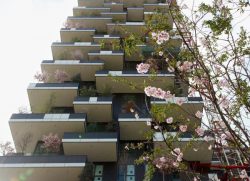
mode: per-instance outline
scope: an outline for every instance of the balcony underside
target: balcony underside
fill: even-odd
[[[9,121],[10,128],[17,152],[21,152],[20,144],[22,144],[23,139],[30,135],[31,140],[29,142],[25,151],[27,153],[32,153],[34,150],[38,141],[42,139],[43,135],[47,135],[51,133],[57,134],[59,138],[62,138],[65,132],[85,132],[85,121],[86,114],[13,114]]]
[[[49,112],[52,107],[73,107],[73,101],[76,96],[77,98],[78,92],[78,83],[37,83],[35,84],[31,84],[28,88],[28,94],[31,110],[34,113],[40,113]]]
[[[120,139],[123,140],[146,140],[146,136],[147,132],[151,130],[151,126],[149,126],[147,125],[147,121],[151,121],[151,119],[146,117],[144,117],[134,118],[136,117],[132,114],[120,114],[118,119],[119,123],[120,133]]]
[[[74,105],[74,109],[76,113],[86,113],[88,117],[88,122],[111,122],[112,120],[112,97],[108,97],[102,101],[100,96],[98,101],[98,97],[79,97],[75,99],[73,103]]]
[[[184,138],[179,138],[178,141],[174,142],[173,145],[174,148],[180,148],[182,151],[184,156],[183,158],[188,161],[198,161],[204,163],[210,163],[212,159],[213,152],[212,148],[211,150],[209,150],[209,146],[214,144],[214,141],[211,141],[207,142],[202,138],[193,139],[189,137],[188,138],[182,137]],[[155,133],[154,138],[154,148],[159,148],[163,149],[167,148],[166,145],[163,140],[161,133]]]
[[[96,59],[97,60],[89,61],[69,60],[61,61],[63,60],[53,61],[43,61],[41,65],[41,69],[50,75],[49,78],[48,82],[52,83],[56,82],[55,77],[53,76],[57,70],[63,71],[67,73],[68,77],[68,80],[80,79],[82,81],[95,81],[95,75],[96,71],[103,70],[104,68],[104,62]]]
[[[64,28],[60,30],[61,41],[64,42],[92,42],[93,40],[92,36],[93,37],[96,31],[95,29],[85,29],[69,28]]]
[[[0,177],[2,181],[54,181],[58,180],[63,181],[76,181],[81,173],[85,165],[86,161],[86,157],[82,156],[10,156],[0,157]]]
[[[115,133],[86,133],[84,134],[66,133],[62,141],[63,143],[64,153],[67,155],[88,155],[88,161],[93,162],[113,162],[117,161],[117,134]]]
[[[112,93],[144,93],[144,86],[145,88],[144,82],[148,85],[158,87],[164,89],[166,89],[170,87],[173,87],[174,83],[174,75],[172,74],[158,74],[154,77],[150,77],[150,75],[144,74],[139,74],[133,71],[129,72],[121,71],[100,71],[96,73],[96,85],[98,93],[102,93],[104,90],[108,89]]]

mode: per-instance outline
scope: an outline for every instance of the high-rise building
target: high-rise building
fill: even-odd
[[[152,120],[148,110],[153,106],[166,104],[165,100],[149,98],[144,94],[144,86],[149,85],[167,90],[171,89],[176,95],[175,99],[182,99],[183,103],[180,109],[175,109],[171,113],[174,118],[180,115],[190,119],[193,125],[189,126],[189,133],[183,135],[175,144],[179,147],[185,147],[188,141],[192,139],[192,131],[201,123],[201,119],[193,117],[197,110],[203,111],[203,100],[199,97],[187,97],[188,93],[187,86],[177,79],[174,73],[168,72],[161,59],[156,56],[152,60],[152,49],[149,45],[149,38],[147,37],[145,20],[149,19],[156,10],[165,13],[168,9],[168,4],[163,0],[78,0],[78,7],[73,8],[73,16],[67,18],[67,22],[60,32],[61,42],[52,43],[53,60],[43,60],[41,66],[43,83],[31,83],[28,87],[28,96],[32,113],[12,114],[9,123],[17,154],[0,157],[0,181],[76,181],[80,180],[93,181],[142,181],[148,165],[136,165],[134,161],[145,151],[159,147],[164,147],[163,136],[156,132],[151,144],[144,143],[147,139],[145,135],[154,126],[146,124]],[[200,138],[195,143],[197,151],[190,147],[185,149],[184,159],[192,162],[211,163],[213,151],[208,149],[207,142]],[[122,46],[125,42],[124,38],[130,34],[141,35],[145,32],[145,38],[137,46],[137,50],[131,54],[125,53]],[[44,151],[43,142],[43,135],[57,134],[61,141],[60,151],[51,153]],[[149,74],[139,74],[136,70],[136,66],[143,60],[152,61],[157,68],[157,72],[153,76]],[[162,172],[156,172],[153,180],[188,180],[187,175],[177,173],[164,176]],[[169,50],[178,53],[183,40],[177,35],[169,39],[171,46]],[[145,144],[142,149],[126,148],[132,145],[138,146],[141,142]],[[173,23],[169,17],[169,27],[173,27]],[[169,130],[169,134],[176,134],[175,130]],[[207,171],[203,172],[208,175]]]

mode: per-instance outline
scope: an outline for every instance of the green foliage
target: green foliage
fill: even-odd
[[[90,87],[84,86],[83,87],[79,89],[79,96],[82,97],[80,96],[85,97],[85,96],[88,97],[92,97],[96,96],[97,91],[96,90],[96,89],[91,86]]]

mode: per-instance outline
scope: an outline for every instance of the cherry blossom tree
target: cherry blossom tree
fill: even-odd
[[[194,138],[190,142],[189,146],[195,151],[199,151],[195,144],[195,139],[200,138],[205,140],[208,150],[214,149],[218,155],[223,155],[223,149],[231,152],[238,151],[237,161],[242,166],[240,175],[231,174],[230,179],[235,178],[240,178],[244,179],[248,178],[246,171],[242,168],[249,166],[250,160],[250,132],[248,124],[250,109],[250,67],[249,62],[250,48],[250,38],[248,30],[243,27],[237,27],[241,22],[237,21],[236,15],[240,17],[246,14],[250,6],[249,1],[245,0],[214,0],[207,3],[201,2],[198,4],[188,2],[184,0],[177,3],[172,0],[168,1],[169,11],[166,13],[157,12],[150,17],[147,23],[147,27],[144,34],[136,38],[130,34],[124,42],[129,42],[128,46],[124,45],[125,52],[131,53],[136,48],[136,44],[145,36],[149,37],[147,44],[153,48],[151,59],[159,60],[163,66],[158,68],[174,74],[181,84],[189,88],[188,97],[201,96],[204,103],[204,110],[196,110],[194,114],[177,118],[171,115],[171,111],[180,111],[185,100],[179,97],[186,95],[167,88],[163,89],[145,84],[144,91],[147,97],[166,100],[166,104],[162,106],[147,108],[152,117],[152,122],[146,124],[153,128],[153,132],[157,132],[162,134],[166,148],[165,147],[155,153],[144,155],[137,161],[140,163],[148,163],[152,177],[153,171],[158,169],[165,172],[177,170],[187,171],[187,160],[183,159],[185,148],[176,147],[173,143],[180,137],[187,132],[191,132]],[[145,57],[142,57],[142,63],[138,64],[136,68],[139,74],[150,73],[150,64],[148,64]],[[175,39],[180,39],[183,43],[178,51],[171,45]],[[201,176],[196,175],[196,170],[189,171],[193,174],[194,180],[200,180]],[[176,134],[165,138],[165,136],[171,130],[175,130]],[[197,125],[190,123],[194,120],[201,120],[201,125]],[[175,28],[174,31],[169,23],[170,19],[173,23]],[[148,141],[152,140],[154,134],[151,132]],[[145,180],[150,180],[151,176],[146,174]]]
[[[34,79],[35,79],[39,82],[44,82],[44,83],[48,82],[50,76],[51,75],[44,71],[42,72],[36,72],[35,76],[34,74]]]
[[[61,141],[57,134],[53,134],[51,133],[47,135],[43,135],[42,139],[43,143],[42,148],[46,150],[46,152],[53,153],[58,153],[60,150]]]
[[[11,154],[15,153],[14,152],[14,149],[10,141],[6,141],[8,142],[0,143],[0,154],[4,156]]]
[[[54,74],[54,78],[56,82],[62,83],[68,80],[69,80],[69,76],[68,73],[62,70],[57,69]]]

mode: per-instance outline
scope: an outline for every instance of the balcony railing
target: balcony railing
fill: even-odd
[[[61,41],[64,42],[92,42],[93,40],[93,38],[92,38],[96,31],[95,29],[83,28],[62,28],[60,31]]]

